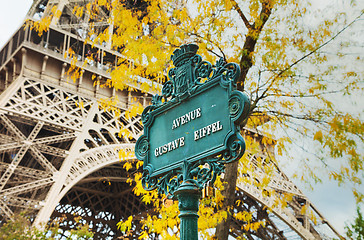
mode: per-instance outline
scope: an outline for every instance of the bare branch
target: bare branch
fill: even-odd
[[[324,92],[322,92],[314,94],[307,94],[303,95],[293,94],[280,94],[281,97],[299,98],[305,98],[318,97],[324,95],[333,94],[338,93],[343,91],[345,89],[339,89],[341,90],[336,90]],[[267,96],[275,96],[272,94],[267,94]]]
[[[270,113],[275,116],[282,116],[296,119],[305,120],[311,121],[317,123],[327,123],[327,121],[322,120],[315,118],[310,115],[295,115],[272,110],[267,112]]]
[[[223,57],[226,61],[226,56],[222,49],[218,44],[218,43],[214,41],[209,38],[204,37],[197,33],[189,33],[189,35],[194,36],[201,39],[202,40],[209,42],[218,48],[222,55],[222,56],[220,55],[212,49],[207,49],[207,51],[211,52],[211,53],[220,58]]]
[[[343,32],[354,23],[363,15],[364,15],[364,12],[363,12],[351,22],[338,32],[335,35],[325,42],[312,51],[307,54],[303,56],[299,59],[297,60],[289,66],[281,71],[280,71],[276,77],[276,78],[280,76],[285,72],[290,69],[297,64],[303,60],[319,50],[320,49],[325,46],[332,41],[339,35]]]
[[[232,0],[232,2],[236,11],[237,11],[240,17],[243,21],[244,23],[248,30],[249,29],[252,27],[252,26],[247,19],[241,9],[238,4],[235,0]]]
[[[355,22],[363,15],[364,15],[364,12],[363,12],[351,22],[342,29],[332,37],[328,40],[322,44],[312,51],[308,53],[290,65],[286,68],[280,71],[274,78],[269,85],[263,92],[260,97],[255,100],[253,104],[257,105],[259,100],[264,98],[264,97],[271,88],[275,82],[278,78],[279,77],[288,70],[297,64],[302,61],[306,58],[314,53],[318,50],[325,46],[332,41],[349,27]]]
[[[341,30],[328,40],[322,44],[312,51],[303,56],[299,59],[297,60],[286,68],[280,71],[271,82],[271,83],[262,94],[263,95],[265,95],[270,89],[273,85],[276,80],[284,73],[290,69],[294,66],[308,57],[320,49],[325,46],[332,41],[339,35],[343,32],[354,23],[359,20],[361,16],[364,15],[364,12],[363,12],[358,16],[351,22],[343,28]]]

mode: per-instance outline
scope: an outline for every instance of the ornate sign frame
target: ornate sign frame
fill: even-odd
[[[240,159],[245,150],[245,142],[240,133],[240,124],[247,118],[250,107],[250,102],[247,96],[235,88],[240,74],[240,66],[234,63],[227,63],[221,58],[214,66],[206,61],[202,61],[201,56],[197,55],[198,46],[194,44],[188,44],[176,49],[171,57],[175,67],[171,69],[168,74],[170,80],[163,84],[162,95],[153,96],[152,105],[146,107],[142,114],[142,120],[144,127],[144,133],[136,142],[135,151],[136,157],[144,162],[142,183],[145,189],[150,190],[157,188],[161,192],[173,197],[176,190],[187,181],[201,188],[208,181],[213,183],[218,175],[224,170],[224,164]]]

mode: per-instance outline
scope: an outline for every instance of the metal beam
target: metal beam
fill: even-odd
[[[36,147],[32,146],[30,146],[30,153],[41,166],[49,172],[54,173],[58,170],[48,161],[48,160]]]
[[[0,147],[0,153],[9,151],[14,150],[23,146],[23,144],[19,142],[11,142],[13,143],[9,143],[1,144]]]
[[[19,151],[13,159],[9,167],[9,168],[6,169],[5,173],[1,176],[0,181],[0,190],[2,190],[18,165],[25,154],[30,147],[30,142],[34,139],[41,129],[43,125],[43,122],[38,122],[36,126],[35,126],[30,134],[26,140],[26,144],[21,147]],[[13,133],[15,133],[20,137],[24,137],[24,135],[19,133],[20,131],[11,123],[7,123],[8,126],[12,126],[15,128],[12,128]]]
[[[28,177],[35,179],[40,179],[50,177],[51,175],[45,171],[40,170],[26,167],[21,166],[17,166],[17,167],[14,172],[14,174],[21,176]],[[11,164],[7,163],[0,162],[0,170],[2,170],[10,167],[10,165]]]
[[[70,141],[76,138],[76,133],[72,132],[73,133],[67,133],[60,135],[53,136],[40,138],[34,140],[33,142],[36,144],[52,144],[61,142]]]
[[[14,214],[8,206],[0,199],[0,212],[3,212],[6,218],[11,219],[9,220],[14,221],[13,214],[14,216]]]
[[[41,201],[32,199],[19,197],[11,195],[6,198],[6,202],[8,206],[12,206],[22,208],[28,208],[38,210],[42,207],[42,203]]]
[[[71,189],[75,190],[79,190],[77,191],[92,193],[96,195],[111,197],[113,197],[116,195],[113,193],[109,193],[93,189],[87,188],[76,186],[75,186]]]
[[[18,139],[25,140],[25,137],[23,133],[3,114],[0,114],[0,119],[1,121],[9,131],[11,135],[17,138]]]
[[[54,156],[63,157],[63,158],[67,156],[68,155],[68,151],[63,149],[51,146],[40,144],[36,144],[38,145],[32,145],[41,152]]]
[[[53,183],[54,182],[53,177],[48,177],[50,178],[47,178],[24,184],[10,188],[4,189],[0,191],[0,197],[5,196],[11,195],[24,193],[33,190],[37,189],[42,188]]]

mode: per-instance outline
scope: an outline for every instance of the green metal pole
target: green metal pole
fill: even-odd
[[[181,221],[180,226],[180,240],[198,240],[198,217],[199,204],[200,192],[198,188],[195,184],[189,183],[184,182],[178,189],[175,193],[179,202],[179,206],[180,214],[179,216]]]

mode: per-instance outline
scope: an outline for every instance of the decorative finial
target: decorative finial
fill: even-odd
[[[181,46],[180,47],[180,48],[175,50],[173,53],[173,56],[172,54],[171,59],[176,67],[178,67],[183,64],[184,60],[190,58],[196,54],[199,47],[195,44],[185,44]]]

